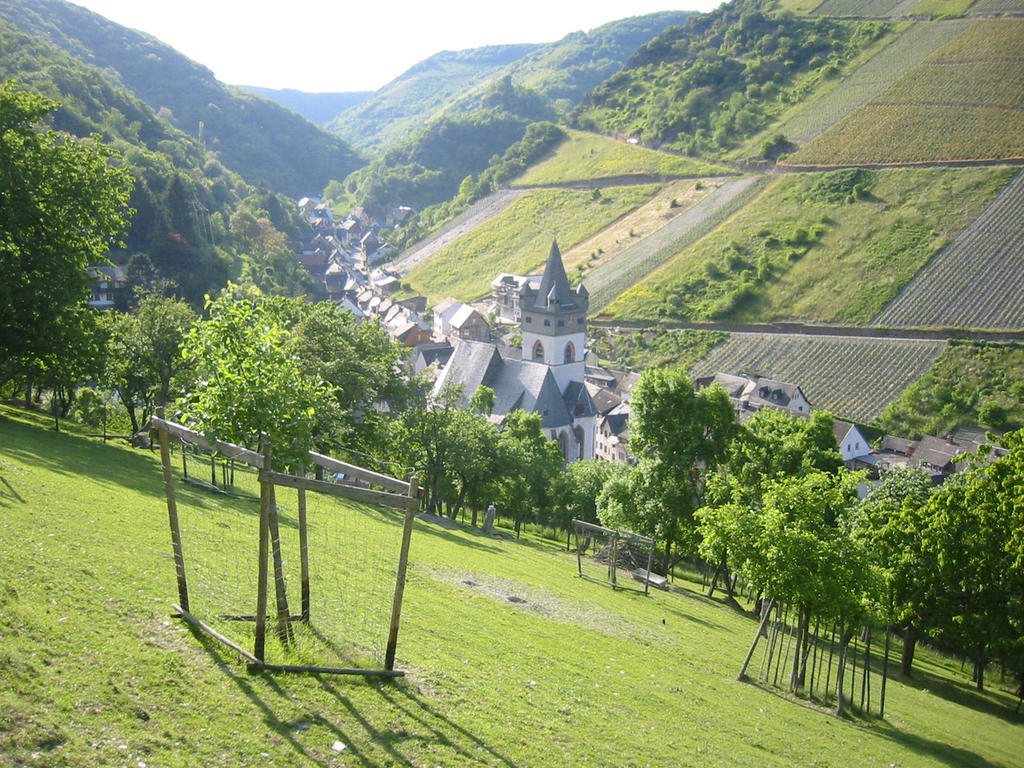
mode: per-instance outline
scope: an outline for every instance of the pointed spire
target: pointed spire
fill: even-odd
[[[572,293],[565,271],[557,241],[553,240],[538,293],[536,305],[540,308],[547,308],[554,304],[565,306],[573,306]]]

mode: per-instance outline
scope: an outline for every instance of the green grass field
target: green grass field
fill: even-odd
[[[727,168],[693,159],[628,144],[605,136],[569,129],[567,141],[562,142],[551,157],[533,166],[512,182],[512,186],[532,186],[638,175],[664,177],[692,177],[722,175],[730,175],[734,172]]]
[[[921,649],[915,682],[889,684],[885,718],[841,719],[758,686],[735,682],[736,674],[755,628],[753,619],[697,592],[700,585],[677,579],[674,590],[645,596],[582,580],[562,546],[540,538],[486,538],[470,529],[416,522],[398,658],[406,678],[390,682],[312,674],[276,676],[248,673],[234,653],[169,615],[177,594],[159,465],[156,455],[50,429],[48,420],[0,406],[0,754],[5,765],[44,766],[506,766],[792,766],[1019,766],[1024,717],[1013,715],[1014,699],[996,683],[985,693],[974,691],[957,663]],[[252,502],[191,490],[183,495],[216,516],[243,516]],[[361,541],[353,539],[344,568],[367,557]],[[389,514],[361,516],[389,528]]]
[[[445,247],[408,273],[405,282],[415,291],[428,297],[431,304],[450,296],[466,301],[478,298],[489,291],[491,281],[501,272],[527,274],[544,264],[553,238],[557,238],[560,248],[566,250],[592,236],[642,204],[659,191],[659,185],[647,185],[603,188],[598,192],[548,189],[533,190],[517,200],[500,214],[473,229]]]
[[[871,191],[856,200],[842,201],[834,197],[830,186],[846,177],[817,174],[789,174],[775,180],[760,196],[706,236],[671,259],[606,307],[604,313],[613,319],[723,319],[758,322],[792,319],[822,322],[869,323],[930,258],[978,215],[1012,176],[1013,168],[971,168],[967,169],[905,169],[873,171],[866,178]]]

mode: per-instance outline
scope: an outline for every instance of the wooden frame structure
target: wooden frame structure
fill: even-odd
[[[394,669],[413,520],[419,507],[419,481],[415,476],[408,482],[313,452],[308,453],[309,464],[365,484],[327,482],[272,470],[272,448],[266,444],[261,452],[209,438],[182,425],[165,420],[161,414],[151,419],[149,429],[158,433],[178,590],[178,604],[174,606],[177,615],[248,660],[250,670],[278,672],[309,672],[391,677],[403,676],[405,672]],[[268,664],[264,658],[270,585],[269,572],[272,557],[273,563],[278,637],[287,644],[292,638],[291,621],[310,622],[310,593],[306,514],[306,491],[398,508],[405,512],[385,655],[382,669],[370,669]],[[253,616],[234,618],[255,621],[254,649],[249,652],[193,615],[190,611],[187,574],[172,473],[170,446],[172,437],[178,441],[221,453],[257,469],[260,487],[259,555],[257,578],[257,604]],[[275,491],[277,485],[297,489],[301,592],[301,611],[297,616],[290,613],[285,589]]]
[[[646,567],[632,569],[632,577],[643,584],[643,594],[649,594],[649,586],[657,580],[664,581],[661,577],[657,577],[651,573],[652,558],[655,544],[654,539],[631,532],[609,528],[573,518],[572,522],[575,539],[575,546],[579,576],[585,579],[609,583],[614,588],[634,589],[631,585],[621,586],[618,581],[620,542],[642,545],[647,551]],[[609,541],[606,554],[608,575],[606,579],[597,579],[585,573],[583,569],[583,558],[595,535],[607,537]]]

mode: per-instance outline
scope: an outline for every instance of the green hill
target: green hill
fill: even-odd
[[[444,51],[429,57],[384,86],[363,102],[342,112],[327,123],[328,128],[356,146],[366,149],[377,149],[409,137],[473,87],[489,81],[508,64],[536,49],[537,45],[524,44],[486,47],[453,52]]]
[[[104,71],[104,75],[142,100],[174,125],[202,142],[205,148],[215,151],[223,164],[239,173],[250,184],[265,182],[274,189],[294,196],[319,192],[332,178],[342,178],[364,162],[345,142],[273,102],[219,82],[208,69],[188,59],[153,37],[119,26],[83,8],[61,0],[0,0],[0,16],[27,33],[53,44],[84,63]]]
[[[170,615],[178,594],[158,457],[45,428],[39,418],[2,405],[0,412],[0,637],[0,753],[11,765],[228,765],[323,766],[440,765],[450,766],[662,765],[696,762],[704,766],[765,765],[1013,765],[1018,763],[1022,724],[1004,687],[977,692],[957,661],[919,648],[915,681],[888,680],[885,720],[864,716],[845,721],[734,678],[756,629],[755,619],[701,593],[701,582],[678,578],[669,591],[640,595],[580,579],[563,544],[528,536],[520,541],[417,520],[413,535],[397,661],[406,678],[390,682],[315,674],[278,676],[248,673],[236,654]],[[253,520],[251,501],[178,484],[183,513],[196,508],[215,526]],[[366,514],[351,508],[373,531],[394,528],[387,513]],[[252,550],[231,555],[255,562],[255,528],[250,528]],[[348,556],[369,568],[359,547],[349,546]]]

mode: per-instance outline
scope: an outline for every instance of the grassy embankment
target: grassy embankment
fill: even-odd
[[[971,169],[906,169],[863,172],[859,175],[789,174],[776,180],[761,196],[704,238],[669,261],[605,308],[604,313],[614,319],[712,319],[761,322],[786,319],[857,324],[869,322],[937,251],[945,245],[991,201],[1012,175],[1012,168],[979,168]]]
[[[557,238],[561,249],[566,250],[587,239],[644,203],[659,191],[660,185],[648,184],[638,186],[610,187],[592,191],[541,189],[530,191],[497,216],[478,226],[443,248],[422,264],[410,271],[404,282],[414,291],[426,296],[432,305],[449,295],[464,301],[478,298],[489,291],[491,281],[501,272],[528,274],[542,267],[550,249],[552,238]]]
[[[512,182],[511,186],[526,187],[551,184],[561,184],[627,176],[651,176],[677,178],[733,175],[734,171],[726,167],[690,158],[633,145],[601,135],[568,129],[568,140],[562,142],[551,157],[533,166]]]
[[[250,675],[233,654],[168,616],[176,591],[159,465],[153,454],[100,443],[75,433],[55,435],[44,420],[4,406],[0,411],[0,638],[0,755],[11,765],[307,766],[464,765],[521,766],[817,765],[1018,766],[1024,723],[1006,690],[974,691],[957,663],[920,650],[917,680],[911,683],[889,682],[885,719],[844,720],[734,679],[755,627],[753,619],[696,593],[699,585],[677,580],[678,592],[637,595],[576,578],[574,560],[549,541],[484,538],[473,531],[416,523],[398,663],[409,675],[393,683],[317,675]],[[245,514],[248,502],[192,490],[181,497],[213,516]],[[364,557],[360,541],[354,541],[352,558]]]

